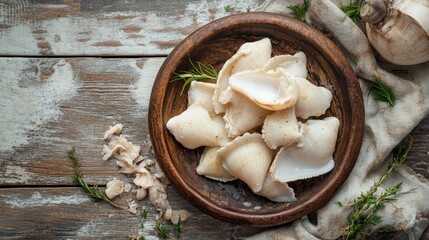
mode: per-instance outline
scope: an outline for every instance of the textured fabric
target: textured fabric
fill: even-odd
[[[317,225],[312,224],[306,216],[289,225],[265,231],[248,239],[336,239],[344,232],[350,212],[350,208],[339,206],[334,202],[341,201],[346,203],[351,201],[362,192],[366,192],[385,171],[391,158],[390,151],[429,113],[429,62],[418,65],[405,67],[386,63],[377,63],[370,45],[365,35],[355,23],[347,18],[343,22],[344,14],[337,6],[340,1],[320,0],[309,0],[309,9],[306,15],[306,21],[321,27],[327,31],[341,48],[349,60],[359,79],[362,90],[365,109],[365,126],[364,139],[356,165],[348,179],[333,198],[322,208],[317,211]],[[427,198],[429,194],[429,181],[411,172],[405,165],[396,169],[386,180],[381,187],[387,188],[393,186],[399,182],[403,182],[401,189],[397,196],[398,200],[388,204],[378,212],[383,216],[383,222],[372,229],[376,230],[389,225],[408,233],[409,239],[419,239],[429,223],[429,202]],[[397,99],[395,106],[391,108],[385,102],[375,101],[370,94],[368,81],[373,81],[377,77],[394,92]],[[267,0],[256,10],[286,14],[291,13],[287,6],[303,2],[300,0]]]

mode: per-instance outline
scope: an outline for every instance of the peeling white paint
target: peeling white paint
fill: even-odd
[[[77,237],[92,237],[99,227],[95,222],[91,221],[81,227],[76,233]]]
[[[185,10],[181,15],[173,14],[169,16],[160,16],[158,11],[140,12],[113,12],[90,15],[73,15],[52,19],[43,19],[39,21],[36,28],[30,29],[30,25],[26,22],[20,22],[7,29],[0,31],[0,50],[3,54],[38,55],[44,49],[39,49],[37,44],[41,42],[49,44],[51,53],[58,55],[85,55],[104,54],[127,55],[160,54],[167,54],[172,50],[174,43],[182,40],[191,32],[213,20],[240,12],[245,12],[248,7],[253,9],[259,5],[257,0],[243,0],[238,4],[234,5],[235,1],[225,0],[203,0],[190,2],[185,6]],[[141,27],[142,31],[130,32],[123,31],[123,26],[134,25]],[[41,4],[45,8],[62,8],[66,5]],[[112,47],[100,44],[111,41],[118,41]],[[230,5],[233,11],[227,13],[224,9],[225,5]],[[0,16],[7,15],[7,11],[0,8]],[[129,16],[130,18],[118,20],[117,16]],[[134,33],[142,36],[136,38],[130,37]],[[33,33],[32,30],[43,30],[39,33]],[[19,19],[19,14],[13,18]]]
[[[1,175],[0,180],[0,184],[5,184],[3,183],[10,184],[24,184],[28,182],[28,180],[33,179],[35,174],[27,172],[26,169],[23,168],[19,166],[14,166],[6,165],[4,171]]]
[[[22,196],[18,197],[5,196],[4,203],[11,206],[13,208],[24,208],[28,207],[47,206],[58,205],[62,204],[77,205],[90,201],[89,197],[85,195],[60,196],[44,196],[39,192],[35,191],[30,198],[25,199]]]
[[[39,60],[29,59],[0,59],[0,95],[2,96],[0,100],[0,127],[1,131],[0,138],[0,151],[7,151],[11,150],[15,147],[28,143],[28,131],[35,130],[45,123],[58,117],[61,113],[58,105],[62,101],[69,99],[75,95],[78,86],[74,79],[73,69],[70,64],[64,60],[60,60],[52,67],[53,73],[48,80],[42,81],[39,75],[28,70],[35,67],[39,68]]]
[[[131,62],[131,67],[136,71],[139,77],[135,84],[130,87],[130,91],[133,97],[142,109],[146,109],[148,108],[150,96],[153,84],[160,67],[165,59],[163,58],[148,58],[144,63],[141,69],[137,66],[135,62]]]

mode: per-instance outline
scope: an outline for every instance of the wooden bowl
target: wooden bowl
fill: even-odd
[[[169,55],[159,70],[152,90],[149,108],[149,128],[154,151],[162,169],[178,192],[194,206],[216,218],[233,223],[262,227],[280,225],[297,219],[318,209],[331,199],[337,190],[348,177],[358,156],[363,136],[364,113],[362,95],[357,79],[349,63],[342,53],[331,40],[317,30],[299,20],[273,13],[244,13],[223,18],[212,22],[200,28],[183,40]],[[187,105],[187,94],[180,95],[183,82],[168,83],[174,72],[190,69],[189,59],[213,65],[219,71],[225,61],[231,57],[243,43],[258,40],[266,37],[270,38],[273,46],[273,55],[292,54],[300,50],[306,54],[308,61],[309,80],[317,85],[326,86],[333,94],[333,100],[330,108],[324,116],[336,116],[340,122],[340,128],[334,156],[335,166],[332,171],[322,176],[294,182],[289,185],[294,188],[297,200],[291,203],[276,203],[255,194],[242,182],[238,180],[227,183],[223,183],[208,179],[197,174],[196,170],[203,147],[195,150],[187,150],[170,134],[165,125],[168,120],[184,111]]]

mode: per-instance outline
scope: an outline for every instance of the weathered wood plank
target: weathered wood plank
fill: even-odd
[[[73,185],[71,163],[64,152],[69,148],[75,146],[81,159],[82,168],[91,184],[103,184],[115,177],[130,181],[119,173],[113,161],[102,162],[102,146],[106,143],[102,138],[105,131],[116,122],[124,123],[124,134],[130,135],[129,140],[142,146],[142,154],[146,157],[152,157],[149,149],[150,143],[147,125],[147,109],[153,81],[164,58],[109,59],[81,58],[55,59],[57,58],[43,59],[20,58],[14,59],[0,58],[0,71],[5,74],[0,76],[0,91],[3,98],[0,104],[0,129],[6,129],[0,136],[0,185]],[[411,168],[429,178],[429,142],[427,135],[429,128],[429,118],[427,116],[413,132],[415,139],[415,146],[409,161]]]
[[[125,210],[116,209],[103,202],[96,201],[90,198],[79,188],[70,187],[64,188],[60,188],[0,189],[0,211],[3,215],[0,219],[0,239],[7,239],[110,239],[127,239],[127,236],[140,235],[148,239],[157,239],[156,234],[153,228],[157,211],[147,200],[137,201],[140,210],[144,205],[148,211],[148,216],[144,223],[144,229],[140,228],[143,219],[138,214],[134,215]],[[183,200],[169,186],[168,191],[169,197],[174,209],[186,209],[193,214],[186,222],[182,223],[182,230],[181,239],[231,239],[235,237],[239,238],[260,231],[260,229],[233,225],[215,219],[199,211]],[[127,205],[127,201],[133,199],[133,193],[128,193],[114,199],[118,204]],[[173,232],[172,224],[164,219],[164,224]]]
[[[0,67],[3,73],[0,78],[2,100],[0,110],[1,119],[0,124],[1,129],[5,129],[0,136],[0,185],[45,185],[72,184],[70,162],[65,153],[68,148],[75,146],[80,156],[83,170],[88,175],[89,181],[98,184],[103,184],[114,176],[120,176],[113,161],[102,162],[102,145],[106,143],[102,138],[105,131],[116,122],[124,124],[124,133],[130,136],[129,141],[142,146],[142,154],[148,157],[150,145],[147,124],[147,108],[152,84],[163,58],[132,59],[95,59],[91,58],[55,59],[33,59],[23,58],[13,59],[1,58]]]
[[[262,0],[246,0],[234,1],[222,0],[158,1],[154,0],[121,2],[116,0],[96,1],[52,0],[48,1],[10,0],[0,0],[0,55],[26,56],[31,55],[84,56],[107,55],[131,55],[135,56],[154,55],[165,55],[184,38],[199,27],[211,21],[234,13],[245,12],[249,8],[253,9],[263,2]],[[224,10],[225,5],[231,5],[230,13]]]

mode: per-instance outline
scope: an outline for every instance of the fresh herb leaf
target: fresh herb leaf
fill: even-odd
[[[396,99],[396,98],[393,92],[377,78],[376,77],[375,82],[371,82],[372,87],[371,91],[372,95],[375,100],[387,102],[390,107],[392,107],[395,105]]]
[[[160,220],[157,220],[155,224],[155,229],[158,235],[163,239],[165,239],[169,237],[169,230],[164,226]]]
[[[354,1],[354,2],[350,0],[349,5],[343,5],[341,1],[339,8],[345,13],[344,19],[343,17],[342,22],[348,17],[354,21],[356,24],[360,19],[360,14],[361,4],[361,0]]]
[[[176,236],[180,236],[180,234],[182,231],[181,227],[181,223],[179,222],[175,224],[173,224],[173,227],[175,231]]]
[[[230,12],[231,8],[231,6],[229,5],[228,5],[224,6],[225,13],[226,12]]]
[[[144,229],[144,221],[141,221],[140,226],[141,229]]]
[[[142,217],[144,219],[148,218],[147,217],[148,212],[146,208],[144,208],[140,213],[140,217]]]
[[[103,200],[107,202],[113,206],[117,208],[126,209],[125,207],[119,206],[110,201],[110,200],[107,196],[104,190],[99,189],[97,185],[92,186],[94,187],[89,187],[88,185],[83,178],[83,174],[79,166],[79,162],[78,161],[76,152],[74,148],[72,148],[67,152],[70,159],[71,159],[73,163],[74,173],[75,171],[74,179],[87,193],[95,199],[99,200]]]
[[[334,202],[339,206],[342,207],[345,205],[340,201],[336,201],[338,202]]]
[[[184,81],[184,84],[182,88],[181,95],[182,95],[185,88],[193,81],[195,81],[207,79],[214,83],[216,83],[218,75],[217,71],[216,71],[212,65],[205,65],[202,63],[197,61],[195,65],[189,58],[189,60],[193,70],[189,71],[182,71],[178,73],[174,73],[174,74],[170,82],[183,81]]]
[[[293,5],[286,7],[292,11],[292,14],[299,18],[303,21],[305,21],[305,15],[308,9],[308,0],[304,0],[302,4]]]
[[[405,163],[408,155],[412,149],[413,141],[412,137],[409,135],[406,140],[405,140],[396,147],[393,152],[394,155],[386,170],[379,180],[374,182],[373,186],[365,193],[361,193],[361,195],[353,200],[353,204],[351,204],[352,211],[349,217],[348,226],[344,235],[339,238],[344,240],[355,239],[359,233],[361,239],[365,239],[371,234],[372,230],[371,226],[381,222],[382,221],[382,217],[376,214],[379,209],[383,207],[386,203],[396,200],[394,197],[398,192],[401,187],[402,183],[397,183],[395,186],[388,188],[379,195],[374,197],[374,195],[378,188],[384,181],[389,174],[397,167]]]

